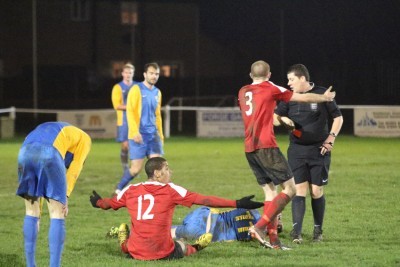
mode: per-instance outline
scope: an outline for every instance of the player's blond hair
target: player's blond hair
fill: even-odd
[[[267,78],[270,72],[270,66],[267,62],[261,60],[254,62],[251,66],[251,74],[252,78]]]
[[[126,63],[123,67],[123,71],[125,69],[132,69],[134,72],[135,68],[134,65],[130,63]]]

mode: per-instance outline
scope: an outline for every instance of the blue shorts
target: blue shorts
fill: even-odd
[[[154,154],[158,154],[163,155],[163,151],[162,142],[159,137],[158,134],[142,134],[143,143],[141,144],[135,142],[131,139],[129,139],[129,150],[130,160],[143,159],[148,156]]]
[[[117,126],[117,133],[116,142],[123,142],[128,141],[128,127],[126,123],[120,126]]]
[[[213,235],[212,241],[215,242],[226,241],[247,240],[251,239],[248,233],[249,227],[257,223],[260,218],[260,213],[256,210],[234,209],[226,211],[219,211],[216,209],[211,210],[209,207],[200,207],[188,214],[184,219],[182,225],[174,226],[172,227],[176,229],[176,238],[195,239],[206,232],[207,220],[211,212],[210,223],[210,231]]]
[[[40,144],[29,144],[21,148],[18,157],[18,177],[19,185],[16,194],[24,198],[34,197],[44,197],[49,199],[53,199],[64,204],[66,203],[66,191],[67,187],[66,180],[66,170],[64,161],[59,152],[52,146],[44,146]]]
[[[179,238],[192,239],[194,240],[206,232],[207,219],[210,213],[210,208],[206,207],[201,207],[196,209],[187,215],[183,220],[182,225],[174,226],[172,227],[176,229],[176,238],[179,239]],[[217,216],[217,214],[214,215]]]

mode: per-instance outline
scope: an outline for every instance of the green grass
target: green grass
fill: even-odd
[[[134,261],[123,257],[115,239],[105,239],[105,234],[110,227],[129,221],[126,210],[104,211],[92,208],[89,202],[89,193],[94,189],[104,197],[110,195],[121,173],[121,167],[119,163],[119,146],[112,140],[101,141],[95,140],[83,171],[69,202],[70,213],[66,221],[67,233],[62,262],[66,266],[202,266],[400,266],[400,196],[399,192],[400,139],[359,138],[348,136],[339,136],[333,152],[329,185],[325,189],[327,207],[324,228],[324,242],[317,244],[311,243],[312,227],[312,216],[309,196],[307,200],[307,210],[303,229],[305,242],[300,246],[295,245],[293,251],[274,251],[263,249],[255,242],[213,243],[204,251],[178,261],[170,262],[159,261],[153,262]],[[199,139],[182,137],[167,139],[165,145],[166,156],[173,171],[173,182],[200,193],[217,195],[234,199],[254,193],[257,200],[263,200],[263,193],[257,184],[245,160],[242,139]],[[24,266],[24,256],[22,226],[25,210],[23,200],[15,195],[17,184],[17,154],[22,140],[0,140],[0,175],[2,185],[0,191],[0,266]],[[37,250],[37,266],[49,266],[47,235],[49,220],[46,208],[41,221]],[[284,243],[289,244],[289,234],[291,222],[291,210],[289,206],[283,212],[284,231],[281,238]],[[177,206],[174,218],[174,224],[178,224],[191,209]],[[287,147],[287,136],[278,136],[278,141],[284,154]],[[146,176],[142,173],[135,181],[144,181]]]

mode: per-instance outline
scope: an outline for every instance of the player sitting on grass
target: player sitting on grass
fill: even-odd
[[[188,190],[171,182],[171,172],[167,161],[161,157],[149,158],[145,165],[145,171],[148,177],[148,181],[136,184],[132,184],[125,188],[116,196],[112,198],[102,198],[94,191],[90,197],[90,201],[93,207],[107,210],[111,208],[115,210],[123,207],[127,208],[131,218],[131,230],[129,235],[129,229],[126,224],[122,224],[119,228],[118,239],[123,252],[129,254],[132,258],[142,260],[175,259],[190,255],[207,246],[211,241],[212,235],[208,233],[200,237],[194,245],[188,245],[181,241],[174,241],[171,236],[171,229],[174,210],[176,205],[181,205],[190,207],[194,204],[211,206],[212,207],[227,207],[253,209],[263,206],[263,203],[251,201],[254,196],[243,197],[241,200],[231,200],[213,196],[205,196]]]
[[[198,208],[186,215],[181,225],[173,225],[171,229],[171,235],[173,239],[177,239],[194,240],[199,238],[206,233],[210,233],[213,235],[212,242],[235,241],[249,241],[252,239],[248,232],[249,227],[257,223],[260,217],[258,210],[232,209],[224,211],[214,208],[204,207]],[[114,226],[106,233],[106,237],[111,238],[118,238],[119,226]],[[278,233],[283,228],[278,226]]]

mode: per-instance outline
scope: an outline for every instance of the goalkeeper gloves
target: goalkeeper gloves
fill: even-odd
[[[93,195],[90,195],[90,201],[93,207],[95,208],[99,208],[99,206],[97,206],[97,201],[102,199],[102,198],[94,189],[93,191]]]
[[[265,205],[264,204],[263,202],[257,202],[250,200],[255,197],[253,196],[255,195],[251,195],[242,198],[238,200],[236,200],[236,208],[253,209],[259,208]]]

